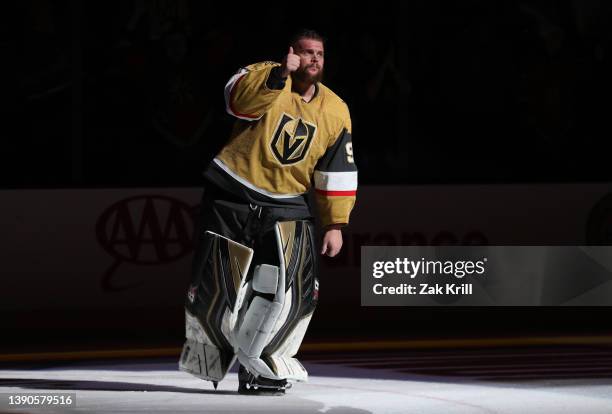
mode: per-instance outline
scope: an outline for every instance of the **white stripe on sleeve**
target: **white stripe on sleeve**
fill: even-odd
[[[314,176],[315,188],[317,189],[329,191],[347,191],[356,190],[358,182],[357,177],[357,171],[341,172],[334,172],[314,171]]]
[[[249,71],[245,68],[242,68],[229,80],[225,87],[224,93],[225,99],[226,108],[226,112],[231,115],[240,119],[251,121],[261,119],[261,117],[247,117],[237,114],[232,110],[231,106],[231,96],[232,90],[237,82]]]

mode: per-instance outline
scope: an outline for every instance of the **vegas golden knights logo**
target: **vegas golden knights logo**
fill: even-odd
[[[281,164],[286,165],[294,164],[304,159],[309,149],[317,128],[316,125],[306,122],[300,118],[295,119],[288,115],[283,113],[282,117],[275,131],[271,144],[272,151],[276,158]]]

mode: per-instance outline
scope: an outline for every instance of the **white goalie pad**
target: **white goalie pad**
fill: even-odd
[[[252,287],[254,291],[261,293],[272,294],[276,294],[278,287],[278,277],[279,273],[278,271],[278,267],[266,264],[261,265],[256,267],[255,272],[252,283]]]
[[[285,296],[284,281],[284,275],[279,275],[279,267],[265,264],[255,267],[250,291],[251,299],[247,309],[243,313],[242,319],[237,323],[234,335],[235,350],[239,360],[250,372],[257,376],[262,375],[268,378],[278,379],[277,375],[260,358],[264,348],[269,343],[271,335],[283,308]],[[262,296],[257,295],[274,295],[274,299],[270,300]]]
[[[297,316],[301,304],[292,302],[293,289],[299,289],[298,295],[302,293],[302,280],[295,280],[289,288],[286,287],[287,251],[292,252],[298,258],[303,258],[302,245],[294,244],[296,222],[276,223],[276,237],[280,263],[280,267],[264,264],[255,268],[245,304],[246,308],[241,310],[232,335],[234,350],[240,363],[254,376],[280,380],[307,381],[308,375],[302,364],[294,357],[300,346],[313,312],[293,323],[289,324],[291,315]],[[277,334],[283,334],[282,338],[276,338],[278,343],[271,352],[265,352]],[[290,326],[280,333],[283,325]]]
[[[221,355],[219,350],[216,346],[202,343],[188,338],[185,344],[180,358],[179,369],[206,380],[219,381],[225,376],[225,371],[221,363]]]

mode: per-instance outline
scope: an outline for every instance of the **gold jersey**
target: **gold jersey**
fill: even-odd
[[[357,169],[354,162],[351,135],[351,121],[347,105],[327,87],[318,82],[315,96],[307,103],[291,87],[291,77],[284,79],[280,78],[280,64],[272,62],[266,62],[251,65],[242,69],[231,78],[225,89],[226,112],[237,118],[229,141],[214,160],[216,166],[242,185],[267,197],[280,200],[305,195],[313,185],[322,225],[339,224],[348,224],[350,212],[354,206],[357,186]]]

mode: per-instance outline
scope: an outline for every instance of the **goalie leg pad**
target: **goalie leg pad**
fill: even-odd
[[[290,222],[277,222],[274,227],[276,238],[276,244],[280,265],[276,268],[277,282],[274,287],[274,266],[262,265],[256,268],[249,297],[244,302],[250,304],[237,324],[235,351],[240,362],[255,376],[279,380],[283,379],[301,381],[307,381],[307,372],[299,361],[294,357],[300,346],[317,302],[318,294],[318,282],[315,277],[315,261],[314,234],[311,223],[307,221],[294,221]]]
[[[250,297],[242,318],[236,326],[235,343],[235,350],[239,359],[251,372],[271,378],[276,378],[275,374],[260,358],[264,348],[269,342],[274,327],[282,310],[285,296],[284,287],[284,279],[279,278],[279,267],[263,263],[255,268],[251,284]]]
[[[245,317],[236,337],[236,345],[248,358],[259,358],[264,348],[268,344],[270,334],[282,308],[282,303],[272,302],[256,295],[252,300],[246,313]]]
[[[236,358],[231,336],[246,290],[246,277],[253,255],[253,250],[218,234],[206,230],[203,240],[202,256],[203,263],[195,273],[188,292],[185,304],[186,318],[186,340],[179,364],[180,369],[207,380],[218,381],[223,379],[233,364]]]
[[[213,345],[198,342],[192,339],[187,339],[184,345],[179,364],[179,369],[206,380],[219,381],[225,376],[224,368],[221,363],[221,354],[219,349]]]
[[[255,267],[252,285],[253,290],[259,293],[270,294],[276,295],[279,288],[279,267],[266,264],[263,264]],[[282,296],[278,299],[284,299],[284,293],[279,292],[277,293]]]

